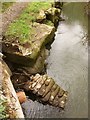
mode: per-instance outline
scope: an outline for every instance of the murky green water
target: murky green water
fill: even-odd
[[[65,3],[65,5],[63,9],[63,15],[62,15],[66,20],[60,23],[57,30],[55,40],[51,46],[50,55],[47,60],[48,64],[47,69],[47,74],[54,78],[59,85],[63,88],[69,92],[69,98],[66,106],[64,111],[63,111],[58,108],[53,107],[48,105],[45,106],[37,102],[35,102],[29,101],[28,104],[24,104],[23,107],[26,105],[26,116],[29,117],[53,118],[83,118],[88,117],[88,51],[86,42],[83,46],[83,42],[84,42],[86,38],[85,36],[87,33],[87,25],[88,27],[87,17],[85,13],[84,6],[86,4],[82,3]],[[27,107],[30,105],[30,108]],[[31,104],[32,102],[32,106]]]

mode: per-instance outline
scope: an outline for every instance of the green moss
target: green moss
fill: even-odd
[[[53,26],[55,25],[51,22],[53,21],[47,20],[45,20],[43,23],[47,25]]]
[[[3,98],[3,95],[1,95],[1,93],[0,93],[0,119],[4,119],[4,118],[7,118],[8,116],[6,112],[6,99]],[[1,91],[0,91],[1,92]]]
[[[36,21],[36,17],[37,17],[39,12],[41,9],[45,10],[49,8],[51,5],[51,3],[49,2],[30,2],[28,5],[28,6],[22,13],[19,18],[12,23],[11,24],[8,29],[6,33],[4,34],[7,36],[9,36],[18,37],[20,41],[18,42],[22,43],[25,42],[29,40],[29,42],[33,33],[34,35],[34,31],[32,26],[32,22]]]
[[[14,3],[12,2],[6,2],[2,3],[2,12],[4,12]]]

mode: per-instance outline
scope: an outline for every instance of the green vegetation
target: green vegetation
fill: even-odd
[[[14,3],[12,2],[6,2],[2,3],[2,12],[4,12]]]
[[[43,23],[47,25],[54,26],[54,24],[49,20],[45,20]]]
[[[38,14],[41,9],[44,10],[48,9],[51,5],[51,3],[49,2],[32,2],[31,4],[31,1],[28,5],[28,6],[22,13],[18,19],[12,23],[11,24],[8,29],[6,33],[6,36],[9,36],[18,37],[20,41],[19,41],[20,43],[25,42],[29,40],[30,40],[30,38],[34,32],[32,25],[35,20],[36,22],[36,19],[38,15]]]
[[[6,114],[6,100],[3,95],[0,93],[0,119],[7,118],[9,116]],[[0,91],[1,92],[1,91]]]

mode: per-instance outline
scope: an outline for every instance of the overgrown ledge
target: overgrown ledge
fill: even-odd
[[[2,50],[8,61],[18,64],[20,66],[25,67],[23,66],[30,68],[30,69],[36,65],[34,64],[37,64],[38,57],[40,56],[43,50],[43,48],[46,49],[45,45],[46,46],[49,43],[53,41],[55,31],[55,27],[56,27],[60,19],[61,9],[59,8],[54,8],[56,7],[54,3],[48,2],[30,2],[27,7],[23,10],[22,14],[13,22],[11,23],[3,37],[2,44]],[[32,73],[36,73],[40,71],[41,73],[42,69],[41,70],[41,71],[36,68],[38,70],[34,72],[30,72]],[[39,65],[43,67],[44,66],[44,62],[43,61],[43,65]],[[42,56],[46,56],[44,53]]]

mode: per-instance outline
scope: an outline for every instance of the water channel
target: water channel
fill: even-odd
[[[77,2],[79,3],[65,3],[63,10],[62,17],[66,20],[61,22],[60,22],[56,32],[55,35],[56,33],[55,39],[51,46],[50,53],[50,54],[47,60],[48,64],[47,69],[47,74],[55,79],[58,84],[63,88],[69,92],[68,101],[64,110],[59,109],[52,106],[47,105],[43,105],[40,103],[39,103],[36,101],[29,100],[21,106],[25,109],[24,112],[26,116],[26,117],[33,118],[87,118],[88,116],[88,52],[86,40],[88,38],[86,38],[88,31],[88,18],[86,14],[85,15],[85,11],[84,7],[85,3],[81,3]]]

